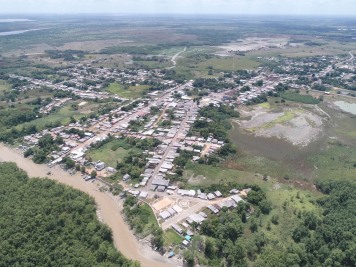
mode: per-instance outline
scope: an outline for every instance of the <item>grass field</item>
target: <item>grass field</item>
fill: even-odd
[[[322,179],[345,180],[356,182],[356,150],[354,147],[343,145],[337,142],[333,142],[335,143],[330,143],[327,149],[316,155],[309,157],[308,159],[316,168],[314,172],[315,176],[316,176]]]
[[[249,69],[253,69],[257,68],[260,64],[257,62],[247,58],[243,57],[221,57],[223,58],[218,57],[214,57],[214,58],[209,59],[198,64],[198,68],[206,69],[210,66],[212,66],[215,70],[226,71],[231,71]]]
[[[356,44],[351,42],[345,43],[334,41],[329,41],[323,40],[324,45],[311,47],[310,46],[288,47],[287,49],[283,49],[277,48],[265,50],[258,51],[254,51],[246,53],[246,56],[255,57],[261,56],[263,57],[276,56],[297,57],[308,57],[312,56],[333,55],[337,55],[344,54],[356,49]]]
[[[291,92],[287,92],[282,94],[282,98],[286,100],[303,103],[306,104],[318,104],[321,102],[317,99],[316,99],[310,95],[302,95],[297,93]]]
[[[68,124],[70,121],[70,117],[72,116],[76,119],[78,119],[82,117],[81,113],[71,108],[70,104],[68,104],[63,107],[57,112],[51,113],[50,115],[34,120],[30,122],[24,123],[17,126],[15,128],[20,129],[24,126],[36,125],[38,129],[44,129],[46,124],[52,123],[59,122],[63,125]]]
[[[134,86],[129,86],[129,88],[128,89],[124,89],[123,85],[116,83],[112,83],[106,90],[111,93],[119,95],[121,97],[133,99],[142,97],[142,92],[146,89],[148,89],[148,86],[144,85]]]
[[[155,216],[152,210],[148,204],[144,203],[143,202],[140,206],[140,209],[146,211],[148,215],[148,222],[143,228],[143,235],[146,236],[151,233],[152,227],[152,226],[156,226],[158,228],[159,226]]]
[[[313,211],[317,214],[322,213],[319,207],[313,204],[313,201],[319,197],[319,194],[312,193],[295,189],[288,187],[283,187],[278,189],[267,191],[267,197],[269,201],[271,201],[273,209],[270,214],[262,216],[258,219],[260,220],[258,232],[262,233],[270,240],[269,245],[270,247],[275,242],[281,241],[285,245],[292,242],[290,230],[293,229],[299,224],[298,213],[306,211]],[[250,237],[250,232],[249,230],[244,234],[244,239],[248,240]],[[278,221],[276,224],[272,222],[272,217],[277,215]]]
[[[150,68],[151,69],[161,69],[166,68],[172,66],[172,65],[171,61],[160,62],[156,61],[135,61],[135,63],[142,64],[142,65]]]
[[[6,81],[2,80],[0,80],[0,93],[4,91],[9,90],[11,87]]]
[[[242,184],[247,183],[256,183],[264,186],[260,177],[251,172],[240,171],[235,169],[230,169],[225,166],[223,167],[217,167],[206,165],[188,163],[186,169],[184,173],[184,178],[189,181],[189,186],[191,187],[208,186],[214,184],[225,184],[231,182],[237,182]]]
[[[183,242],[183,237],[178,235],[174,230],[170,229],[164,233],[164,237],[166,246],[172,246],[181,244],[182,240]]]
[[[110,142],[97,149],[89,150],[91,151],[87,154],[95,161],[101,161],[105,162],[108,166],[115,167],[117,162],[122,162],[122,161],[131,151],[134,152],[140,152],[140,150],[136,148],[130,148],[125,144],[123,140],[114,140]]]

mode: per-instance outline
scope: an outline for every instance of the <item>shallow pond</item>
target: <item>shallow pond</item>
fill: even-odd
[[[356,115],[356,103],[350,103],[343,101],[337,101],[333,103],[342,110],[346,112],[350,113],[354,115]]]

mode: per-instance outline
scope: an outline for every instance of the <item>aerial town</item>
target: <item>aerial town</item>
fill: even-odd
[[[85,105],[87,100],[102,100],[110,97],[123,104],[95,118],[91,118],[85,121],[76,121],[64,126],[60,126],[23,137],[23,143],[18,147],[25,152],[38,145],[40,139],[49,134],[54,139],[60,138],[64,142],[47,156],[50,160],[47,165],[50,168],[58,164],[66,168],[65,163],[68,158],[80,169],[85,169],[82,175],[85,181],[99,180],[108,184],[103,178],[113,175],[118,171],[116,166],[108,166],[104,161],[89,161],[86,153],[96,144],[116,139],[123,139],[127,137],[138,139],[154,139],[158,140],[155,146],[148,150],[143,151],[146,164],[138,178],[132,179],[130,172],[119,176],[124,189],[120,196],[132,195],[149,204],[154,212],[157,220],[163,230],[171,228],[182,236],[182,244],[187,247],[193,235],[192,224],[200,225],[207,217],[203,210],[209,210],[213,214],[218,214],[222,208],[236,208],[238,203],[246,197],[251,188],[246,188],[241,191],[231,187],[230,195],[224,196],[218,190],[214,192],[203,192],[199,190],[188,190],[179,188],[169,177],[174,177],[178,168],[174,162],[182,150],[190,152],[190,160],[196,162],[200,159],[215,153],[225,145],[225,140],[220,140],[211,135],[205,138],[191,131],[192,125],[197,121],[209,121],[209,119],[201,116],[198,112],[202,107],[228,105],[234,107],[248,104],[275,94],[281,84],[288,84],[291,88],[300,89],[306,88],[301,79],[301,73],[307,69],[307,74],[316,71],[311,78],[318,84],[333,71],[332,64],[350,72],[342,75],[343,80],[353,79],[356,68],[352,63],[353,54],[350,59],[341,59],[333,57],[299,61],[285,58],[279,73],[273,73],[262,67],[258,71],[244,73],[248,78],[239,80],[237,75],[219,79],[220,84],[229,83],[229,88],[225,89],[211,90],[197,101],[190,94],[196,85],[193,80],[178,85],[174,80],[165,81],[158,70],[149,71],[139,70],[133,72],[108,69],[94,69],[89,65],[77,65],[67,70],[60,70],[60,72],[71,76],[69,80],[59,83],[16,75],[10,75],[12,79],[24,80],[30,83],[18,89],[24,91],[44,87],[54,90],[68,92],[81,99],[80,105]],[[156,83],[161,83],[165,90],[148,93],[144,98],[131,100],[95,90],[102,88],[101,81],[109,79],[125,84],[141,84],[150,77]],[[54,98],[39,111],[45,115],[62,106],[72,98]],[[266,58],[270,61],[279,62],[284,59]],[[88,81],[94,84],[87,86],[86,90],[76,89],[85,87]],[[73,172],[71,168],[67,171]]]
[[[0,266],[119,266],[132,267],[201,266],[224,267],[355,266],[355,204],[356,132],[356,76],[354,19],[273,18],[191,17],[178,18],[114,17],[73,17],[39,17],[32,19],[0,19],[0,168],[1,198],[5,209],[0,209],[0,237]],[[28,24],[29,30],[20,30]]]

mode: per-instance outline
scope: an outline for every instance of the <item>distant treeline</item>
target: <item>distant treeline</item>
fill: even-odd
[[[85,56],[85,52],[80,50],[63,50],[65,51],[57,50],[46,50],[45,53],[48,54],[51,59],[57,59],[62,58],[66,61],[70,61],[83,58]]]
[[[100,53],[103,54],[121,54],[140,55],[154,55],[159,54],[162,50],[167,49],[174,47],[190,46],[194,44],[183,42],[182,43],[172,44],[161,44],[153,45],[131,46],[115,46],[106,48],[101,50]]]

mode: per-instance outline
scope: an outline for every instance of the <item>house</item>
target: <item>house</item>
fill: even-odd
[[[183,232],[182,228],[175,224],[173,224],[172,227],[177,233],[182,234]]]
[[[187,247],[188,245],[189,247],[189,241],[185,240],[183,240],[182,244]]]
[[[231,195],[231,199],[237,203],[241,202],[239,201],[243,201],[243,200],[240,196],[236,195],[232,196]]]
[[[214,193],[216,197],[222,197],[222,195],[220,191],[215,191]]]
[[[171,217],[171,215],[168,211],[164,211],[160,213],[159,216],[161,218],[164,220],[166,220]]]
[[[208,200],[212,200],[216,198],[214,194],[213,193],[209,193],[207,196]]]
[[[139,195],[139,198],[146,199],[148,195],[148,192],[144,191],[141,191]]]
[[[115,168],[111,167],[107,167],[107,171],[111,173],[114,173],[115,172]]]
[[[126,181],[130,179],[132,177],[128,174],[125,174],[123,177],[123,181]]]
[[[161,185],[159,186],[157,186],[157,191],[160,192],[164,192],[166,188],[165,186]]]
[[[95,169],[98,171],[103,171],[101,170],[105,169],[105,163],[103,162],[99,162],[95,165]]]

